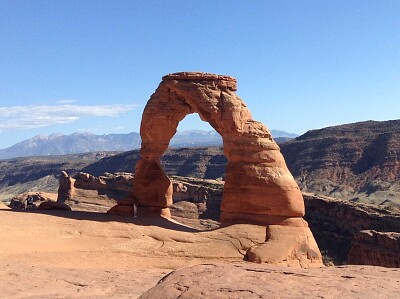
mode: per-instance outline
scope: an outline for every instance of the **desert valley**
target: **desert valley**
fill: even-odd
[[[387,0],[297,1],[271,1],[97,0],[0,0],[0,239],[0,299],[107,298],[175,299],[330,298],[400,298],[400,34],[400,1]]]

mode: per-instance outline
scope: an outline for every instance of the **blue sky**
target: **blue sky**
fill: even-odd
[[[148,1],[12,1],[0,0],[0,149],[38,134],[89,132],[98,134],[138,132],[143,108],[165,74],[181,71],[200,71],[230,75],[238,79],[238,94],[247,104],[256,120],[262,121],[267,127],[302,134],[308,130],[333,125],[366,120],[400,119],[400,1],[266,1]],[[211,129],[196,116],[185,119],[178,129]]]

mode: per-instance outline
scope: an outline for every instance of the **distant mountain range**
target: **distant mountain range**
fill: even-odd
[[[280,147],[289,169],[304,192],[314,193],[362,203],[370,203],[394,210],[400,210],[400,119],[382,122],[370,121],[331,127],[310,131],[288,142],[281,143]],[[62,169],[73,175],[80,171],[99,176],[105,172],[134,172],[136,162],[140,157],[140,151],[136,150],[122,152],[100,151],[82,154],[18,158],[7,160],[0,160],[0,198],[6,199],[23,192],[36,190],[56,192],[58,185],[57,179]],[[170,148],[161,158],[161,163],[168,175],[174,175],[213,179],[224,177],[225,169],[227,161],[221,146],[192,147],[186,146],[178,148]],[[220,136],[214,132],[195,131],[195,132],[180,132],[175,139],[177,143],[187,144],[200,139],[200,136]],[[86,134],[72,134],[63,138],[70,138],[85,135],[95,139],[96,135]],[[53,135],[46,138],[54,141],[59,140],[62,136]],[[36,137],[37,146],[42,138]],[[107,135],[96,137],[105,139]],[[88,143],[88,151],[93,144]],[[198,136],[195,140],[189,136]],[[35,138],[29,142],[35,143]],[[139,140],[135,147],[139,147]]]
[[[60,155],[84,153],[103,151],[125,151],[140,148],[141,144],[140,134],[134,132],[126,134],[119,134],[97,135],[89,133],[74,133],[70,135],[66,135],[59,133],[52,134],[49,136],[39,135],[27,140],[18,143],[6,149],[0,149],[0,159],[5,159],[18,157],[39,156]],[[221,136],[215,131],[190,130],[177,132],[171,141],[169,146],[176,147],[199,146],[208,146],[221,145],[222,141]],[[271,132],[277,142],[282,142],[297,137],[298,135],[277,130],[271,130]]]

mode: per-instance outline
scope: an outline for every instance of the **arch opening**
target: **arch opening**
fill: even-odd
[[[222,145],[222,137],[213,129],[209,123],[202,121],[197,113],[193,113],[187,115],[178,125],[177,132],[173,137],[169,146],[160,159],[163,166],[164,170],[171,180],[173,188],[171,212],[176,220],[200,230],[207,230],[217,228],[220,217],[220,208],[224,185],[224,179],[227,160],[223,152]],[[169,162],[170,159],[174,159],[173,161]]]
[[[169,147],[182,147],[193,146],[197,147],[202,146],[222,146],[222,138],[220,134],[207,122],[201,119],[198,113],[194,112],[185,116],[183,120],[179,122],[176,133],[171,140]]]

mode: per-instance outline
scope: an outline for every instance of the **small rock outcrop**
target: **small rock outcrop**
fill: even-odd
[[[59,179],[59,184],[57,202],[64,202],[67,200],[71,200],[74,196],[75,186],[74,188],[75,180],[75,179],[69,176],[66,171],[62,171],[60,176]]]
[[[45,201],[41,203],[40,204],[37,208],[39,210],[62,210],[71,211],[71,207],[66,204],[62,202],[46,201]]]
[[[13,210],[22,210],[27,208],[27,201],[29,197],[31,197],[33,201],[32,207],[29,208],[33,209],[37,209],[42,203],[47,202],[55,202],[55,194],[51,193],[41,192],[29,192],[21,194],[20,194],[12,198],[10,202],[9,207]]]
[[[110,214],[123,215],[133,215],[134,211],[132,201],[133,197],[132,190],[134,175],[131,173],[119,172],[114,174],[106,173],[101,176],[97,177],[87,173],[79,172],[75,177],[74,187],[80,194],[82,190],[95,190],[99,196],[111,199],[117,202],[117,204],[107,212]]]
[[[348,264],[370,265],[396,268],[400,268],[400,233],[390,232],[379,232],[372,230],[363,230],[354,236],[351,245],[347,261]]]

